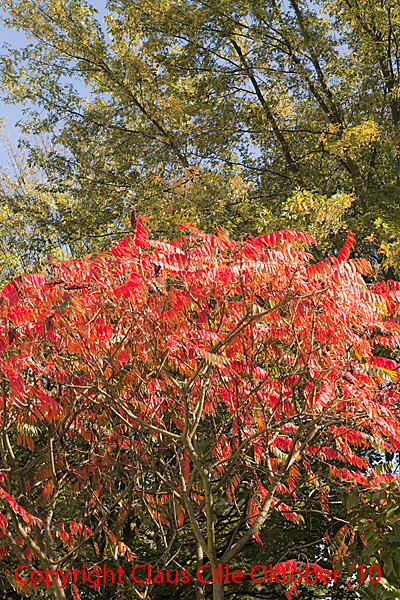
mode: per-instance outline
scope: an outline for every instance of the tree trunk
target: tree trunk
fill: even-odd
[[[217,565],[216,574],[216,582],[213,582],[213,600],[224,600],[224,590],[223,575],[221,572],[222,576],[222,581],[220,581],[219,572],[219,565]]]
[[[196,592],[196,600],[205,600],[205,584],[196,578],[195,586]],[[196,539],[196,572],[203,564],[203,550],[199,542]]]

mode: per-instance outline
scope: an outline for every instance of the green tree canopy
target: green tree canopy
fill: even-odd
[[[46,134],[52,142],[46,148],[29,139],[30,159],[43,170],[43,186],[56,197],[52,217],[57,225],[60,246],[78,238],[84,248],[101,246],[102,237],[125,226],[124,219],[133,203],[152,216],[157,233],[170,238],[177,223],[187,219],[209,229],[222,220],[233,233],[279,227],[283,223],[317,228],[327,237],[350,228],[363,243],[361,251],[375,259],[385,257],[387,267],[398,262],[399,126],[399,52],[400,16],[396,0],[359,2],[352,0],[321,2],[238,0],[191,1],[127,0],[106,2],[105,9],[74,0],[29,2],[25,0],[1,0],[7,25],[23,30],[32,42],[24,49],[7,48],[1,62],[2,83],[10,102],[28,103],[28,117],[23,130],[37,135]]]

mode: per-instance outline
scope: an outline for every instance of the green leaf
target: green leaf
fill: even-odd
[[[65,313],[66,308],[70,302],[70,296],[68,296],[61,305],[57,307],[58,312],[62,315]]]
[[[393,561],[391,557],[390,557],[384,562],[383,566],[383,570],[386,576],[390,576],[390,575],[393,571]]]

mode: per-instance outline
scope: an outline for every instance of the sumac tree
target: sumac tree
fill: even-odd
[[[246,545],[256,542],[274,514],[300,525],[306,512],[329,517],[331,486],[372,491],[396,479],[391,473],[382,473],[375,460],[368,459],[370,447],[383,456],[400,448],[398,364],[394,357],[400,345],[400,325],[397,317],[400,283],[365,283],[371,267],[364,259],[349,259],[354,239],[351,233],[339,254],[316,264],[304,248],[314,242],[308,234],[287,230],[234,241],[221,229],[213,236],[185,224],[186,234],[170,243],[148,239],[143,219],[139,218],[134,232],[102,254],[50,265],[51,276],[25,275],[14,280],[2,290],[0,304],[0,382],[2,394],[0,433],[1,480],[0,557],[4,564],[3,575],[22,592],[32,592],[35,584],[15,582],[14,565],[25,564],[25,579],[34,568],[66,570],[85,561],[93,566],[105,559],[117,566],[151,561],[153,569],[188,568],[199,600],[212,588],[195,580],[196,566],[237,564]],[[123,584],[129,597],[147,598],[152,591],[152,583],[137,584],[127,576]],[[59,579],[46,592],[58,600],[66,597]],[[214,600],[224,598],[224,584],[216,578],[212,585]],[[337,520],[343,532],[352,536],[351,523]],[[295,584],[287,584],[286,596],[297,592]],[[296,567],[296,557],[289,557],[288,570]],[[71,586],[75,598],[79,597],[78,587]],[[188,560],[187,543],[194,549]]]

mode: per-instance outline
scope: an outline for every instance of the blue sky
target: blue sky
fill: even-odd
[[[20,135],[19,128],[15,126],[17,122],[23,118],[23,107],[19,105],[6,104],[4,101],[4,94],[0,93],[0,119],[5,118],[4,124],[13,146],[17,146],[19,135]],[[6,51],[1,47],[7,43],[14,47],[19,48],[25,47],[28,43],[33,43],[32,38],[28,41],[22,32],[14,29],[8,29],[2,22],[1,18],[5,13],[0,9],[0,55]],[[91,3],[98,12],[97,18],[102,22],[105,12],[105,0],[98,0]],[[6,167],[8,162],[7,152],[1,139],[0,140],[0,167]],[[88,92],[81,82],[73,82],[80,91],[85,96]]]
[[[18,128],[14,125],[18,120],[22,118],[22,106],[8,105],[4,103],[4,97],[3,93],[0,97],[0,118],[5,118],[5,127],[13,145],[17,145],[19,133]],[[15,30],[6,28],[0,20],[0,32],[1,46],[5,43],[9,43],[16,47],[23,47],[28,43],[23,33]],[[8,161],[7,154],[2,141],[0,141],[0,166],[5,167]]]

